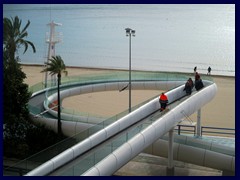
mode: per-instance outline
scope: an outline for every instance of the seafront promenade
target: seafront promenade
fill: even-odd
[[[219,76],[208,76],[200,74],[201,75],[212,79],[217,85],[218,90],[216,95],[212,101],[202,108],[202,126],[215,126],[225,128],[235,128],[235,77]],[[63,102],[63,107],[67,109],[71,109],[77,111],[83,111],[92,114],[96,114],[96,112],[100,116],[110,117],[121,112],[125,111],[128,107],[128,91],[124,91],[120,93],[117,91],[109,91],[107,92],[100,92],[89,94],[85,94],[67,98]],[[30,87],[36,84],[44,81],[44,73],[41,73],[43,66],[23,65],[22,68],[25,73],[27,77],[25,81]],[[73,77],[71,76],[79,77],[89,75],[93,75],[110,73],[120,70],[98,69],[85,68],[71,67],[67,67],[68,77]],[[142,102],[161,93],[160,91],[156,90],[137,90],[132,92],[132,100],[133,106]],[[194,114],[189,117],[195,122],[197,118],[197,113]],[[193,76],[193,74],[185,74],[188,76]],[[116,99],[116,102],[111,100]]]

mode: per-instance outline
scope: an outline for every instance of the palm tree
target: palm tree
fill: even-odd
[[[15,58],[15,54],[20,47],[23,46],[25,48],[23,53],[25,53],[27,50],[29,45],[32,47],[34,54],[36,51],[34,44],[31,42],[24,39],[28,36],[28,32],[26,31],[30,24],[30,23],[29,19],[27,23],[25,26],[21,31],[20,27],[21,28],[22,21],[20,21],[17,15],[13,20],[13,18],[9,19],[10,18],[4,18],[3,20],[4,30],[3,37],[4,51],[7,51],[9,54],[9,59],[13,61]]]
[[[61,110],[60,93],[61,75],[62,73],[66,73],[64,74],[67,75],[66,67],[63,60],[62,60],[61,56],[52,56],[51,60],[50,58],[48,63],[47,61],[46,64],[46,68],[42,71],[40,72],[51,72],[48,74],[53,75],[57,75],[57,91],[58,99],[57,97],[58,105],[58,134],[61,135],[62,135],[61,124]]]
[[[20,57],[15,55],[21,47],[25,47],[24,53],[27,51],[29,46],[31,46],[34,53],[36,52],[35,45],[34,47],[33,43],[27,40],[26,39],[28,35],[27,29],[30,24],[29,20],[26,25],[22,27],[22,22],[17,16],[14,18],[8,18],[4,17],[3,20],[3,83],[3,90],[4,94],[3,98],[4,108],[4,123],[6,128],[4,131],[6,132],[14,138],[17,139],[24,137],[26,134],[25,128],[22,127],[22,124],[26,124],[27,122],[29,112],[27,106],[28,101],[31,96],[30,92],[28,90],[28,85],[24,83],[24,79],[26,78],[26,74],[22,71],[21,66],[19,63]],[[17,135],[17,131],[21,133]]]

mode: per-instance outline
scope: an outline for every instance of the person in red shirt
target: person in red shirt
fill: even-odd
[[[165,110],[168,102],[168,98],[163,92],[160,96],[159,101],[161,106],[160,111],[161,111]]]

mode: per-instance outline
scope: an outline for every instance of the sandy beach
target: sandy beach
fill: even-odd
[[[206,105],[201,109],[202,121],[202,125],[207,126],[235,128],[235,77],[213,76],[213,81],[217,84],[218,90],[217,94],[213,100]],[[71,109],[77,111],[85,112],[91,114],[106,117],[110,117],[123,111],[128,109],[128,91],[124,91],[120,93],[119,91],[109,91],[107,92],[102,92],[80,95],[67,98],[63,100],[62,106],[67,109]],[[30,86],[44,81],[44,73],[40,73],[44,66],[22,65],[22,70],[26,73],[27,79],[26,77],[25,82]],[[136,105],[155,96],[160,94],[162,92],[158,90],[133,90],[132,93],[132,106]],[[73,76],[86,74],[90,74],[105,73],[112,70],[93,69],[70,67],[67,68],[68,76]],[[193,121],[197,121],[197,113],[195,113],[189,117]]]

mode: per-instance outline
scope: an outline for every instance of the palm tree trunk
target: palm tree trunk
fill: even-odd
[[[61,107],[60,92],[60,88],[61,78],[61,74],[58,74],[58,84],[56,85],[58,85],[57,89],[58,93],[58,134],[61,135],[62,135],[61,122]]]

